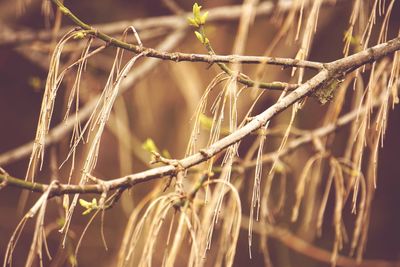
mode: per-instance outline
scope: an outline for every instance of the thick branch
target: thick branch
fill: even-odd
[[[111,180],[105,182],[108,189],[126,188],[131,187],[137,184],[160,178],[165,176],[172,175],[178,171],[183,169],[187,169],[209,159],[230,146],[238,142],[248,135],[262,127],[266,123],[275,116],[287,108],[307,95],[318,89],[331,79],[346,72],[369,62],[377,60],[400,49],[400,36],[387,42],[373,47],[348,57],[326,64],[326,69],[324,69],[297,89],[286,96],[260,114],[256,116],[246,125],[229,135],[197,153],[188,157],[178,161],[178,167],[170,165],[147,170],[142,172]],[[104,188],[96,185],[77,186],[75,185],[59,185],[49,194],[52,196],[61,194],[80,193],[101,193]],[[0,176],[0,181],[5,181],[10,185],[27,189],[39,192],[43,192],[47,187],[47,185],[34,184],[20,185],[20,180],[16,181],[4,174]],[[334,125],[322,129],[322,133],[327,134],[336,129]],[[349,122],[351,117],[355,118],[353,114],[341,119],[342,123]]]
[[[326,136],[333,132],[334,132],[341,128],[355,119],[362,113],[363,113],[369,109],[369,107],[363,107],[363,108],[354,110],[342,116],[335,122],[311,131],[303,136],[297,138],[289,143],[286,148],[279,152],[272,152],[263,156],[261,161],[264,163],[270,162],[274,160],[278,157],[281,157],[288,154],[297,148],[308,143],[312,142],[313,138]],[[78,185],[58,184],[54,186],[49,196],[52,197],[65,194],[86,193],[94,193],[99,194],[104,191],[104,186],[94,185],[86,185],[82,186]],[[36,183],[22,180],[5,173],[0,173],[0,182],[4,183],[5,186],[10,186],[18,188],[30,190],[31,191],[40,193],[45,192],[48,187],[48,184]],[[252,161],[245,165],[244,168],[253,168],[257,163],[257,161]],[[373,107],[378,106],[383,98],[373,104]],[[112,183],[112,180],[108,181]]]
[[[316,75],[305,83],[260,114],[254,117],[252,121],[236,131],[208,147],[193,155],[179,161],[181,167],[186,169],[205,161],[217,154],[229,146],[238,142],[251,133],[260,128],[272,118],[290,106],[315,90],[331,79],[341,74],[347,70],[379,59],[400,49],[400,36],[385,43],[378,45],[356,54],[331,63],[326,64],[326,68],[321,71]],[[107,182],[110,188],[124,187],[132,186],[139,183],[169,175],[177,171],[175,166],[165,166],[130,175]],[[349,58],[353,59],[353,65],[349,64]]]

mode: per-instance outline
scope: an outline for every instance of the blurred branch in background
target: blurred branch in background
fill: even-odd
[[[141,32],[149,29],[160,28],[166,28],[169,30],[189,28],[190,27],[187,22],[187,17],[191,15],[191,11],[180,15],[175,15],[147,18],[143,18],[126,21],[113,22],[105,24],[97,24],[93,25],[93,28],[98,29],[106,34],[119,34],[127,28],[133,25],[140,34],[142,39],[144,39]],[[35,32],[30,29],[24,30],[15,30],[3,25],[3,26],[0,32],[0,46],[16,46],[26,44],[30,44],[35,41],[48,41],[53,39],[51,38],[60,38],[70,27],[61,28],[57,36],[53,36],[52,33],[46,30]],[[230,6],[218,7],[205,10],[209,12],[210,14],[207,21],[210,23],[223,22],[229,22],[233,20],[237,20],[240,16],[242,12],[242,5],[234,5]],[[289,11],[292,7],[292,1],[279,1],[278,7],[271,1],[264,1],[257,6],[256,12],[255,16],[269,16],[278,10],[284,12]],[[328,5],[332,5],[336,2],[342,2],[345,0],[336,1],[328,0],[324,2]],[[305,5],[309,5],[312,1],[307,0]]]

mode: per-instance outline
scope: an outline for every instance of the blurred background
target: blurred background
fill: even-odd
[[[202,95],[215,76],[222,72],[217,66],[204,63],[177,62],[154,60],[148,70],[140,69],[149,60],[141,58],[130,73],[143,72],[125,86],[121,95],[116,101],[101,142],[98,162],[94,173],[96,177],[107,180],[147,169],[151,155],[142,145],[149,137],[161,151],[165,150],[173,158],[184,158],[193,125],[193,117]],[[5,159],[1,156],[34,139],[51,53],[65,30],[74,27],[68,19],[59,15],[47,1],[31,1],[21,8],[21,1],[0,0],[0,158],[0,166],[13,176],[25,178],[30,154],[14,159]],[[180,12],[191,12],[193,2],[180,0],[173,1],[149,0],[145,1],[104,0],[100,1],[65,1],[65,5],[90,24],[100,24],[99,29],[120,37],[127,22],[136,21],[138,32],[145,46],[154,48],[164,45],[168,38],[174,40],[167,50],[191,53],[206,53],[205,48],[197,40],[189,27],[185,27],[185,16]],[[370,222],[364,258],[400,263],[400,216],[397,205],[400,201],[400,167],[398,155],[400,147],[400,110],[396,108],[390,111],[384,145],[379,151],[377,186],[371,208]],[[99,216],[92,223],[86,233],[77,256],[79,266],[114,266],[129,217],[136,204],[155,187],[165,186],[165,180],[138,185],[124,194],[120,201],[105,213],[104,232],[108,250],[104,248],[100,233],[101,221]],[[308,158],[313,154],[311,146],[306,145],[284,159],[288,169],[285,206],[276,217],[276,223],[314,246],[331,252],[334,240],[333,213],[335,201],[332,193],[328,200],[322,235],[308,234],[301,222],[291,223],[290,218],[294,200],[295,184]],[[335,4],[331,1],[321,6],[317,27],[308,58],[313,61],[326,62],[343,57],[343,39],[353,7],[353,1],[339,1]],[[53,261],[44,256],[45,266],[70,266],[70,255],[89,220],[89,216],[82,216],[83,208],[79,206],[72,219],[70,239],[65,249],[61,249],[62,236],[58,231],[62,222],[61,198],[54,198],[49,202],[45,220],[47,241]],[[216,0],[198,2],[205,9],[210,9],[210,23],[205,27],[216,54],[233,54],[239,23],[239,16],[229,17],[229,7],[243,4],[243,1]],[[273,7],[270,11],[255,15],[244,44],[243,55],[263,55],[279,32],[290,9],[278,8],[292,1],[259,1]],[[0,192],[0,259],[3,259],[11,235],[24,214],[40,196],[36,193],[22,194],[22,190],[6,186]],[[82,108],[102,91],[115,56],[115,48],[109,47],[89,60],[81,80],[79,104]],[[72,161],[68,160],[62,168],[58,168],[68,155],[70,132],[46,148],[43,170],[36,175],[36,181],[47,183],[53,178],[67,183]],[[288,246],[281,240],[272,237],[268,240],[270,256],[273,266],[331,266],[329,262],[321,261]],[[321,105],[314,99],[309,99],[294,120],[294,127],[305,131],[321,127],[329,104]],[[260,247],[259,236],[255,230],[251,259],[249,259],[247,230],[244,226],[239,237],[234,266],[263,266],[265,262]],[[58,93],[51,128],[59,125],[64,119],[68,97],[75,77],[73,73],[66,75]],[[29,251],[35,222],[30,219],[23,230],[13,256],[13,266],[22,266]],[[289,31],[269,55],[279,57],[295,57],[300,43],[294,40],[295,28]],[[249,170],[243,175],[233,175],[232,179],[244,179],[240,192],[244,217],[249,215],[254,170]],[[263,78],[267,81],[297,82],[291,75],[291,70],[273,66],[266,66]],[[61,61],[64,68],[78,59],[85,43],[73,40],[64,47]],[[238,102],[238,116],[240,122],[255,99],[256,92],[251,89],[244,89]],[[267,91],[258,101],[251,115],[260,113],[276,101],[280,92]],[[388,29],[388,39],[397,36],[400,23],[400,3],[395,1]],[[343,223],[351,240],[356,215],[351,213],[351,200],[343,209]],[[345,128],[336,135],[333,150],[339,155],[343,152],[349,128]],[[84,145],[78,148],[71,182],[77,182],[85,149]],[[292,110],[287,110],[272,121],[272,126],[288,125]],[[281,135],[270,137],[265,145],[265,152],[276,151],[281,141]],[[238,155],[243,156],[255,140],[254,135],[241,142]],[[212,19],[212,9],[225,6],[228,16]],[[159,16],[177,16],[177,23],[155,19],[147,25],[144,20]],[[250,76],[256,76],[258,66],[244,65],[242,71]],[[186,266],[184,249],[175,266]],[[205,147],[208,139],[206,134],[199,139],[198,148]],[[43,14],[43,2],[51,6],[51,16]],[[340,253],[348,257],[350,246],[348,241]],[[380,26],[373,29],[372,39],[376,39]],[[161,263],[162,257],[155,255],[154,266]],[[374,1],[363,1],[367,9],[373,6]],[[316,72],[307,70],[304,81]],[[209,99],[216,98],[218,92],[213,91]],[[93,46],[97,47],[103,43],[95,40]],[[382,16],[378,16],[377,25],[382,22]],[[89,201],[94,195],[84,197]],[[322,172],[322,180],[328,175]],[[124,53],[128,59],[132,54]],[[207,109],[212,105],[210,99]]]

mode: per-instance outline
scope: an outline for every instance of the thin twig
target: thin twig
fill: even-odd
[[[313,91],[317,89],[329,80],[341,73],[346,72],[346,68],[351,69],[381,58],[400,49],[400,36],[387,42],[373,47],[348,57],[327,64],[329,71],[324,69],[314,77],[294,91],[260,114],[254,117],[248,124],[208,147],[193,155],[179,161],[179,168],[187,169],[209,159],[229,146],[239,141],[243,138],[261,127],[268,121],[294,103]],[[140,183],[170,175],[176,173],[178,167],[170,165],[152,169],[112,180],[104,181],[110,190],[128,188]],[[308,142],[312,141],[313,136],[325,136],[355,119],[360,113],[367,109],[362,109],[353,111],[341,117],[336,123],[330,124],[314,131],[310,134],[303,137],[298,138],[290,143],[285,150],[282,150],[280,155],[288,153],[297,147]],[[51,190],[50,196],[79,193],[102,193],[103,187],[98,185],[87,185],[83,186],[75,185],[63,185],[61,184]],[[8,185],[37,192],[44,192],[48,185],[37,183],[26,182],[18,178],[7,176],[0,174],[0,181],[6,180]],[[353,65],[350,63],[349,58],[353,60]]]
[[[92,35],[102,40],[108,44],[136,53],[142,53],[146,56],[166,60],[171,60],[176,62],[187,61],[194,62],[219,63],[237,63],[256,64],[265,63],[263,64],[279,65],[285,67],[296,67],[320,70],[324,68],[324,64],[316,62],[284,58],[249,56],[227,55],[228,56],[183,53],[179,52],[167,52],[159,51],[155,49],[128,43],[112,37],[84,22],[67,8],[58,0],[52,0],[52,2],[56,4],[62,13],[84,30],[90,31]]]
[[[188,12],[181,15],[163,16],[120,21],[102,24],[93,25],[93,27],[102,31],[107,34],[117,34],[123,31],[127,28],[133,25],[139,32],[153,28],[163,28],[170,29],[187,28],[188,26],[186,18],[192,14]],[[36,32],[31,29],[21,30],[16,30],[3,27],[0,33],[0,46],[13,46],[26,44],[30,44],[35,41],[48,41],[54,38],[54,34],[46,30]],[[238,19],[242,13],[242,5],[232,5],[228,6],[218,7],[206,10],[204,11],[209,11],[208,23],[222,22],[229,22]],[[278,8],[280,12],[288,11],[293,7],[293,3],[289,1],[279,1],[278,7],[270,1],[266,1],[259,4],[256,9],[255,16],[261,17],[273,14]],[[64,33],[69,30],[69,25],[59,30],[57,38],[61,38]],[[329,0],[324,3],[330,5],[335,4],[333,0]],[[307,1],[307,4],[311,2],[313,1]],[[346,0],[342,0],[339,2],[343,2]]]

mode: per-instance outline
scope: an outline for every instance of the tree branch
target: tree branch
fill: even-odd
[[[107,188],[111,190],[120,188],[122,189],[131,187],[137,184],[167,176],[199,164],[209,159],[230,146],[238,142],[253,132],[259,129],[275,116],[287,108],[307,95],[318,89],[330,80],[370,62],[375,61],[387,55],[400,50],[400,36],[385,43],[380,44],[345,58],[329,63],[325,64],[326,68],[322,70],[316,75],[289,94],[281,99],[262,113],[254,117],[248,124],[197,153],[176,162],[180,164],[164,166],[129,175],[104,182]],[[105,186],[91,185],[80,186],[76,185],[63,185],[59,184],[50,192],[50,196],[63,194],[82,193],[102,193]],[[0,181],[5,182],[10,185],[27,189],[38,192],[44,192],[48,185],[24,182],[23,187],[21,184],[21,179],[15,178],[3,173],[0,177]],[[342,125],[356,116],[352,113],[341,119],[337,125]],[[337,126],[332,125],[325,127],[321,134],[327,134],[335,130]]]
[[[84,22],[66,7],[58,0],[52,0],[53,3],[57,5],[61,12],[77,25],[94,36],[113,46],[118,47],[136,53],[142,53],[146,56],[165,60],[169,60],[177,62],[186,61],[194,62],[217,63],[232,63],[255,64],[263,63],[264,64],[277,65],[285,67],[297,67],[321,70],[324,66],[322,63],[288,58],[262,57],[258,56],[250,56],[228,55],[224,56],[220,55],[194,54],[190,54],[178,52],[169,53],[142,46],[131,44],[112,37]]]
[[[358,109],[358,108],[351,111],[337,119],[336,123],[331,123],[309,132],[295,139],[289,143],[281,150],[268,153],[262,156],[262,163],[266,163],[271,162],[281,157],[289,154],[297,149],[303,145],[307,144],[311,142],[316,138],[321,138],[330,134],[337,131],[357,118],[362,114],[373,108],[374,108],[382,104],[385,99],[384,93],[381,97],[370,106],[366,105]],[[242,166],[245,168],[249,168],[254,167],[258,164],[257,160],[253,160]]]
[[[267,154],[262,157],[262,162],[265,163],[273,161],[278,157],[281,157],[288,154],[297,148],[305,144],[312,142],[313,138],[326,136],[331,133],[338,130],[358,117],[362,113],[363,113],[370,108],[365,106],[360,109],[354,110],[342,116],[334,123],[316,129],[302,136],[297,138],[289,143],[286,148],[280,151],[279,154],[276,152],[272,152]],[[52,189],[49,196],[52,197],[67,194],[73,194],[77,193],[84,194],[92,193],[101,194],[104,190],[104,186],[96,185],[79,185],[55,184]],[[14,177],[6,173],[0,173],[0,182],[5,186],[9,186],[41,193],[45,192],[48,187],[47,184],[26,181],[22,179]],[[247,168],[245,169],[254,167],[257,163],[256,161],[252,161],[242,167]],[[382,101],[377,101],[373,106],[379,105]],[[107,182],[113,182],[111,180]]]

